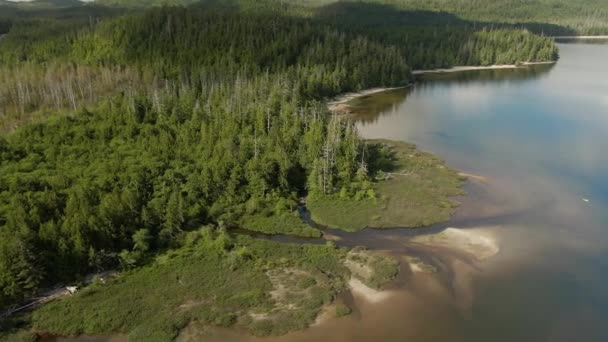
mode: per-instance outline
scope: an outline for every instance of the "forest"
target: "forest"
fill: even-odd
[[[90,8],[47,10],[0,22],[0,29],[9,33],[0,40],[0,225],[0,308],[14,304],[58,282],[67,282],[92,272],[116,268],[131,269],[145,264],[154,253],[186,245],[188,233],[205,226],[226,229],[237,227],[302,236],[318,236],[320,232],[301,223],[296,209],[303,196],[331,196],[336,193],[349,198],[372,198],[370,168],[383,155],[365,154],[366,142],[361,140],[349,118],[328,112],[324,101],[337,94],[380,86],[404,86],[413,82],[412,69],[466,65],[484,65],[556,60],[559,54],[553,41],[523,29],[401,25],[398,20],[376,30],[371,28],[379,19],[373,11],[357,23],[348,17],[314,14],[309,7],[288,5],[251,8],[251,2],[244,0],[242,6],[228,7],[201,4],[190,7],[158,7],[119,16],[112,10],[91,17]],[[395,10],[397,18],[405,14]]]
[[[533,0],[529,1],[513,0],[429,0],[425,1],[413,0],[372,0],[377,3],[392,4],[405,10],[418,10],[450,13],[464,19],[499,24],[513,24],[533,29],[539,34],[552,35],[599,35],[608,34],[608,2],[601,0],[573,1],[569,0]]]

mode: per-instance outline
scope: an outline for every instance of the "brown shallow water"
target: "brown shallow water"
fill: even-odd
[[[183,331],[179,341],[510,341],[608,341],[608,289],[608,214],[605,209],[608,203],[608,84],[605,77],[608,73],[608,44],[560,44],[561,60],[557,65],[508,70],[475,71],[424,77],[415,87],[367,97],[356,102],[360,131],[366,138],[385,138],[412,142],[445,158],[449,166],[479,177],[471,177],[466,186],[467,196],[459,199],[462,205],[449,223],[422,229],[363,230],[357,233],[330,231],[345,246],[363,245],[401,260],[401,271],[397,280],[388,287],[389,298],[376,304],[345,292],[340,299],[355,309],[349,317],[335,318],[330,314],[309,329],[278,337],[256,338],[238,330],[213,328],[192,325]],[[481,262],[459,250],[424,246],[410,241],[414,236],[439,232],[448,227],[471,229],[495,236],[500,253]],[[437,273],[411,272],[406,256],[416,256],[438,269]],[[64,341],[111,341],[107,339],[88,340],[78,338]]]

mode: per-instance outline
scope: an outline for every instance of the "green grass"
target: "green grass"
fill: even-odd
[[[336,307],[335,311],[336,317],[343,317],[351,314],[352,313],[352,309],[351,308],[344,304],[337,304]]]
[[[26,331],[19,331],[19,332],[4,334],[0,334],[0,340],[6,342],[34,342],[38,340],[38,337],[34,334],[30,332]]]
[[[276,215],[267,216],[260,214],[247,216],[241,220],[241,225],[244,229],[270,234],[281,234],[305,237],[321,237],[322,234],[319,230],[309,226],[301,219],[297,211]]]
[[[381,289],[382,286],[395,279],[399,272],[399,264],[394,258],[368,252],[363,247],[358,247],[348,252],[346,260],[347,260],[346,264],[349,268],[353,277],[357,278],[366,285],[375,289]]]
[[[27,330],[27,326],[29,325],[29,315],[28,315],[13,317],[0,320],[0,341],[9,342],[33,342],[37,341],[37,336],[33,333]]]
[[[128,334],[130,341],[169,341],[174,339],[185,326],[191,322],[220,326],[238,326],[258,335],[270,335],[283,334],[291,330],[303,329],[313,322],[322,306],[332,301],[338,291],[344,289],[349,270],[342,263],[347,251],[330,246],[284,244],[241,236],[232,239],[223,233],[212,233],[206,228],[201,230],[198,240],[185,247],[159,256],[150,265],[124,273],[120,277],[106,285],[92,285],[70,298],[45,305],[33,313],[31,321],[34,330],[60,336]]]
[[[405,227],[410,228],[427,226],[448,220],[457,205],[450,197],[463,194],[462,186],[464,179],[455,171],[445,166],[444,162],[430,153],[419,151],[413,144],[384,140],[375,140],[368,143],[379,143],[388,147],[392,155],[392,160],[376,176],[386,176],[387,171],[391,173],[387,179],[379,180],[373,184],[377,198],[360,200],[339,198],[339,196],[319,196],[307,199],[307,205],[315,222],[331,228],[337,228],[349,231],[356,231],[367,227],[374,228],[384,228]]]

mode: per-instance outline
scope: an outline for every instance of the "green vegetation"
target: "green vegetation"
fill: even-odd
[[[247,216],[241,220],[240,226],[248,230],[271,234],[282,234],[306,237],[321,237],[322,233],[317,229],[311,227],[301,219],[298,212],[294,211],[295,212],[276,215],[274,214],[267,216],[261,214],[252,216]]]
[[[98,284],[88,287],[73,297],[46,305],[33,314],[32,323],[35,330],[66,336],[82,334],[97,335],[121,332],[129,335],[129,341],[167,341],[176,337],[181,329],[192,320],[219,326],[241,326],[258,335],[281,334],[291,330],[304,328],[313,322],[322,306],[331,302],[338,291],[342,290],[350,271],[341,263],[346,251],[327,246],[291,245],[240,237],[232,239],[220,231],[202,227],[187,246],[158,256],[150,265],[126,273],[105,285]]]
[[[30,318],[27,314],[22,316],[12,317],[3,318],[0,322],[0,340],[7,342],[36,342],[39,338],[29,329],[30,323]]]
[[[502,23],[513,24],[528,27],[540,33],[551,35],[608,34],[608,2],[601,0],[573,1],[569,0],[532,0],[528,1],[514,0],[427,0],[423,1],[415,0],[371,0],[380,3],[390,3],[400,8],[411,10],[418,10],[438,12],[445,12],[456,15],[461,18],[489,23]]]
[[[351,314],[352,313],[352,309],[348,306],[344,304],[341,303],[336,305],[335,313],[336,317],[343,317]]]
[[[399,263],[392,258],[385,256],[371,253],[367,251],[362,247],[357,247],[348,252],[345,262],[345,264],[349,269],[353,277],[359,280],[364,284],[374,289],[381,289],[384,284],[386,284],[392,280],[398,275],[399,269]]]
[[[30,322],[32,331],[60,336],[126,334],[130,341],[167,341],[175,339],[182,329],[193,322],[201,325],[242,327],[257,335],[272,335],[283,334],[291,330],[305,328],[314,321],[323,306],[332,302],[338,292],[344,290],[351,275],[377,290],[395,277],[398,271],[398,264],[391,258],[373,254],[361,248],[349,251],[332,245],[295,245],[253,239],[245,236],[230,237],[224,230],[203,227],[190,233],[184,246],[159,255],[146,266],[125,272],[104,283],[96,282],[71,297],[48,304],[33,313]],[[336,304],[336,316],[341,317],[351,313],[352,309],[343,304]],[[33,336],[22,330],[10,338],[29,338]]]
[[[349,193],[353,191],[345,188],[330,196],[310,196],[307,205],[315,222],[333,228],[355,231],[368,227],[375,228],[414,227],[426,226],[447,220],[457,204],[450,199],[450,197],[462,194],[463,178],[458,175],[456,171],[447,168],[441,160],[431,154],[419,151],[411,144],[387,141],[369,141],[367,145],[368,155],[372,163],[366,167],[369,169],[369,180],[363,181],[363,188],[368,188],[363,192],[359,191],[353,196]]]

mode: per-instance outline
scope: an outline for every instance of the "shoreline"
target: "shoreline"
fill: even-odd
[[[449,68],[443,68],[420,70],[413,70],[412,73],[414,75],[420,75],[432,73],[450,73],[468,71],[486,70],[509,69],[515,69],[529,66],[538,65],[543,65],[556,64],[558,61],[547,61],[543,62],[526,62],[519,64],[489,65],[491,66],[457,66]]]
[[[555,36],[550,38],[557,39],[588,39],[595,40],[593,39],[603,40],[608,39],[608,35],[599,35],[595,36]]]
[[[371,304],[376,304],[384,301],[390,298],[392,294],[389,290],[378,290],[370,287],[354,277],[351,277],[348,283],[349,288],[352,294],[356,297],[362,299],[367,302]]]
[[[416,84],[413,82],[404,86],[394,87],[377,87],[371,88],[357,92],[352,92],[344,93],[335,97],[327,102],[327,107],[330,112],[335,113],[348,113],[348,102],[358,98],[367,96],[388,91],[402,89],[410,87]],[[414,76],[437,73],[449,73],[469,71],[485,70],[514,69],[537,65],[545,65],[556,64],[558,61],[546,61],[542,62],[526,62],[519,64],[489,65],[491,66],[456,66],[449,68],[425,69],[412,70],[412,75]],[[596,38],[600,36],[592,36]]]
[[[344,107],[347,103],[357,98],[372,95],[378,93],[410,87],[414,84],[412,83],[404,86],[396,87],[377,87],[364,90],[357,92],[352,92],[346,93],[339,95],[331,100],[327,104],[327,108],[332,112],[343,112],[345,108]]]

